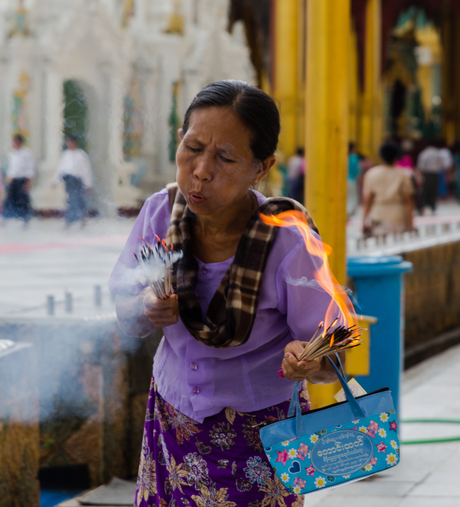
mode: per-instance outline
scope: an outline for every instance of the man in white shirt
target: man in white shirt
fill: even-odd
[[[439,175],[444,169],[445,163],[445,159],[440,149],[434,146],[431,142],[419,155],[417,161],[417,169],[422,173],[423,177],[422,202],[422,211],[424,206],[430,206],[434,214],[436,209],[439,181]]]
[[[85,191],[88,191],[92,186],[92,170],[89,157],[85,151],[78,148],[78,142],[76,136],[69,134],[66,138],[67,149],[63,151],[57,169],[53,182],[56,183],[61,179],[64,181],[67,194],[68,194],[67,205],[67,209],[65,215],[65,219],[68,225],[75,221],[81,220],[83,226],[86,212]]]
[[[32,153],[30,149],[24,145],[24,139],[22,135],[18,134],[13,136],[12,145],[13,149],[10,153],[9,162],[6,177],[6,182],[8,186],[6,199],[3,204],[2,216],[5,218],[22,218],[26,225],[32,214],[29,193],[32,181],[35,175],[35,165]]]

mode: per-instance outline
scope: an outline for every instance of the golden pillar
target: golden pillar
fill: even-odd
[[[358,52],[357,33],[352,25],[350,28],[349,70],[349,140],[356,143],[359,138],[360,101],[360,95],[359,74],[358,63],[359,59]]]
[[[295,151],[297,140],[297,109],[298,87],[298,0],[274,0],[274,54],[275,58],[274,67],[273,91],[275,97],[280,103],[281,128],[279,147],[285,157],[291,156]]]
[[[301,147],[305,147],[305,113],[306,75],[306,16],[307,0],[297,0],[298,9],[297,20],[298,39],[297,44],[297,94],[296,115],[297,119],[296,146]]]
[[[366,9],[366,26],[365,47],[364,70],[364,91],[362,101],[361,127],[359,147],[361,152],[377,161],[379,147],[382,140],[383,132],[383,90],[381,80],[381,0],[367,0]]]
[[[346,245],[347,154],[349,113],[348,90],[350,19],[350,0],[309,0],[307,12],[307,75],[306,98],[306,151],[307,165],[306,200],[308,209],[318,226],[324,242],[330,244],[333,249],[330,259],[331,269],[340,283],[345,283],[346,273],[345,259]]]
[[[446,140],[450,146],[452,144],[456,141],[460,141],[460,67],[458,63],[458,56],[460,53],[460,8],[457,6],[454,19],[454,48],[453,53],[456,57],[451,64],[450,72],[454,74],[453,79],[453,87],[452,91],[453,107],[454,132],[450,136],[446,136]]]
[[[347,187],[347,154],[349,113],[348,90],[350,31],[350,0],[309,0],[307,9],[306,132],[306,153],[307,163],[306,200],[307,208],[317,224],[324,242],[332,246],[333,250],[329,260],[331,268],[339,283],[344,284],[346,276],[346,209]],[[325,386],[318,386],[309,384],[313,408],[334,402],[332,397],[338,390],[337,384]]]
[[[455,22],[454,13],[450,4],[444,2],[442,16],[442,30],[441,34],[442,46],[442,115],[443,135],[449,143],[455,140],[456,135],[455,118],[454,95],[454,75],[457,64],[453,57],[455,46],[455,34],[454,36]]]

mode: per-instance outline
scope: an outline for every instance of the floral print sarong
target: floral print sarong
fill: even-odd
[[[259,436],[259,423],[276,421],[286,418],[289,401],[252,413],[241,413],[227,408],[218,414],[205,419],[202,425],[176,410],[157,393],[155,383],[152,377],[146,416],[135,502],[136,507],[291,507],[303,507],[303,497],[290,494],[274,473],[265,455]]]

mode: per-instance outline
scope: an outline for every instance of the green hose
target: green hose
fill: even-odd
[[[419,444],[440,443],[447,442],[460,441],[460,434],[459,436],[455,436],[443,438],[426,439],[418,440],[402,441],[401,443],[406,445],[413,444]],[[401,422],[405,424],[410,423],[437,423],[456,424],[460,424],[460,420],[440,419],[408,419]]]

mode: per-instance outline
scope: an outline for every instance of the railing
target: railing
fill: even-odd
[[[423,217],[416,220],[414,231],[410,232],[386,234],[365,238],[361,237],[357,238],[349,238],[347,241],[347,252],[348,256],[368,255],[372,256],[389,255],[396,255],[453,242],[460,241],[460,217]]]

